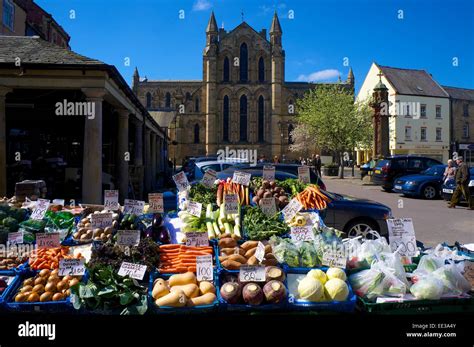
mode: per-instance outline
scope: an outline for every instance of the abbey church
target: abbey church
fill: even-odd
[[[214,13],[211,14],[206,30],[206,45],[203,51],[203,80],[179,80],[173,81],[149,80],[141,78],[136,69],[133,78],[133,90],[155,119],[163,126],[168,127],[168,134],[172,142],[169,148],[168,157],[179,165],[183,159],[189,156],[215,155],[218,150],[228,147],[234,149],[256,149],[259,157],[264,156],[269,159],[275,156],[282,158],[292,158],[296,156],[288,150],[292,140],[290,135],[295,125],[295,100],[303,96],[306,91],[321,84],[302,82],[289,82],[285,80],[285,53],[282,43],[283,32],[277,14],[274,14],[269,33],[264,28],[258,33],[244,21],[233,30],[218,29]],[[354,76],[350,69],[346,81],[335,82],[354,93]],[[159,117],[168,119],[169,123],[164,126]]]

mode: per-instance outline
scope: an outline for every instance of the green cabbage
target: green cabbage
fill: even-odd
[[[326,282],[325,287],[326,293],[328,297],[332,300],[337,301],[346,301],[349,295],[349,289],[346,283],[342,280],[338,278],[333,278]]]
[[[298,294],[300,299],[315,302],[321,301],[324,297],[324,288],[320,282],[311,277],[306,276],[299,282],[298,287]]]

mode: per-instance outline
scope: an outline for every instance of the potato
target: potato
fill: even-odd
[[[224,248],[220,249],[221,256],[222,255],[224,255],[229,256],[235,254],[239,254],[243,256],[245,255],[245,250],[242,249],[237,247],[233,247],[235,248]]]
[[[274,266],[278,265],[278,261],[275,259],[265,259],[263,262],[264,265],[267,266]]]
[[[113,233],[113,228],[109,226],[110,227],[106,227],[104,230],[104,233],[107,235],[109,235]]]
[[[88,229],[92,227],[90,226],[92,226],[90,222],[88,222],[85,224],[85,228],[89,228]]]
[[[84,235],[83,234],[87,233],[88,229],[88,228],[83,227],[85,228],[80,228],[78,232],[79,232],[80,235]]]
[[[83,234],[82,236],[81,234],[80,240],[86,240],[92,238],[87,234]]]
[[[266,245],[265,246],[265,254],[273,252],[272,251],[272,246],[268,244]]]

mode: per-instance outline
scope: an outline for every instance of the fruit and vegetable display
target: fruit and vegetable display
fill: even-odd
[[[192,272],[188,272],[181,274],[177,274],[170,276],[168,280],[162,278],[158,278],[154,281],[152,289],[152,297],[156,306],[160,308],[171,307],[177,308],[188,307],[195,307],[211,305],[216,303],[217,298],[216,293],[216,289],[213,283],[206,281],[202,281],[198,282],[196,275]]]
[[[19,227],[19,224],[25,220],[27,216],[28,212],[27,210],[22,208],[12,207],[7,204],[0,204],[0,244],[6,244],[8,237],[8,233],[18,231]]]
[[[285,190],[275,181],[262,180],[260,187],[255,183],[254,197],[252,198],[252,202],[259,206],[263,203],[262,199],[267,198],[275,198],[275,205],[278,209],[282,209],[289,203],[289,199],[287,194]]]
[[[220,180],[217,186],[217,195],[216,202],[219,207],[225,200],[225,194],[236,194],[239,205],[242,206],[249,205],[250,203],[249,187],[234,182],[233,183],[231,177],[226,180]]]
[[[236,275],[228,274],[221,276],[223,284],[221,286],[220,291],[220,295],[224,303],[231,305],[245,305],[256,306],[263,305],[284,303],[287,298],[288,291],[284,283],[285,279],[285,274],[280,268],[274,267],[265,268],[266,275],[265,282],[253,282],[241,283]]]
[[[214,204],[216,203],[217,193],[217,186],[212,186],[214,187],[209,188],[204,185],[200,183],[197,183],[192,185],[189,192],[189,199],[192,201],[204,204]]]
[[[2,297],[7,288],[12,282],[15,278],[14,276],[6,276],[0,275],[0,297]]]
[[[59,263],[61,259],[67,259],[82,258],[81,253],[75,256],[70,253],[70,248],[66,246],[59,246],[61,247],[50,248],[46,248],[36,249],[31,252],[29,258],[29,265],[31,269],[36,270],[41,270],[46,269],[53,270],[59,268]]]
[[[224,238],[219,240],[218,246],[219,252],[219,260],[222,267],[228,270],[239,270],[242,265],[258,265],[259,262],[255,255],[259,241],[247,241],[239,245],[233,238]],[[277,265],[277,262],[273,254],[271,245],[264,241],[263,244],[265,248],[264,257],[262,264],[268,266],[273,265]]]
[[[159,256],[160,261],[159,270],[160,273],[171,273],[192,272],[196,271],[196,256],[210,255],[213,256],[213,247],[207,246],[194,247],[177,244],[170,244],[168,245],[161,245],[159,248],[160,255]]]
[[[272,216],[267,216],[259,207],[255,206],[250,206],[245,209],[245,215],[243,219],[244,224],[246,233],[246,237],[251,240],[267,240],[273,235],[280,236],[285,234],[289,232],[289,228],[287,224],[280,219],[280,214],[276,214]]]
[[[322,193],[317,185],[308,185],[304,190],[296,195],[296,199],[302,204],[304,209],[307,210],[312,209],[323,210],[327,208],[327,203],[331,202],[330,198],[326,196],[326,195]]]
[[[106,210],[101,211],[95,211],[79,221],[76,227],[77,231],[73,233],[73,240],[80,242],[101,241],[106,242],[112,238],[113,234],[117,229],[119,216],[117,213]],[[93,228],[92,223],[92,215],[104,214],[107,213],[112,213],[112,224],[103,228]]]
[[[11,270],[16,268],[22,265],[27,261],[28,261],[28,253],[26,252],[10,252],[10,254],[4,256],[0,255],[0,270]]]
[[[18,303],[25,302],[31,303],[38,302],[61,301],[70,296],[71,288],[77,286],[81,280],[83,276],[59,276],[59,270],[55,270],[51,271],[47,269],[43,269],[35,276],[24,279],[19,289],[15,295],[14,301]]]
[[[164,222],[163,215],[159,213],[155,213],[150,216],[148,215],[144,216],[141,221],[145,228],[141,233],[141,238],[150,238],[156,242],[163,244],[167,244],[171,243],[171,236],[169,231]]]

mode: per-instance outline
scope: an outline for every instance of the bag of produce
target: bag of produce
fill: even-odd
[[[290,239],[284,239],[274,236],[270,237],[270,244],[273,250],[273,254],[279,263],[285,263],[291,267],[299,267],[299,255],[298,248],[292,243]]]
[[[300,265],[303,267],[315,267],[319,265],[320,263],[320,259],[321,259],[318,255],[313,243],[309,242],[301,242],[298,246],[299,253],[300,259]]]
[[[460,295],[468,292],[471,290],[471,286],[469,282],[465,278],[459,270],[455,264],[449,264],[441,267],[433,272],[431,276],[438,279],[443,283],[444,287],[443,294]]]
[[[426,255],[422,257],[421,258],[416,270],[412,273],[416,278],[425,276],[444,266],[445,262],[446,261],[442,258],[437,257],[433,255]]]
[[[372,268],[367,270],[363,270],[350,276],[349,281],[356,295],[360,297],[366,297],[370,300],[382,295],[384,291],[383,284],[384,277],[385,277],[384,273],[376,269]]]
[[[418,299],[433,300],[438,300],[442,296],[444,288],[443,282],[433,276],[429,276],[421,279],[410,288],[410,292]]]
[[[385,253],[381,253],[380,257],[383,262],[387,268],[391,270],[396,277],[405,284],[406,287],[409,287],[409,283],[407,279],[407,275],[403,265],[402,262],[401,256],[397,253],[389,253],[383,252]]]

